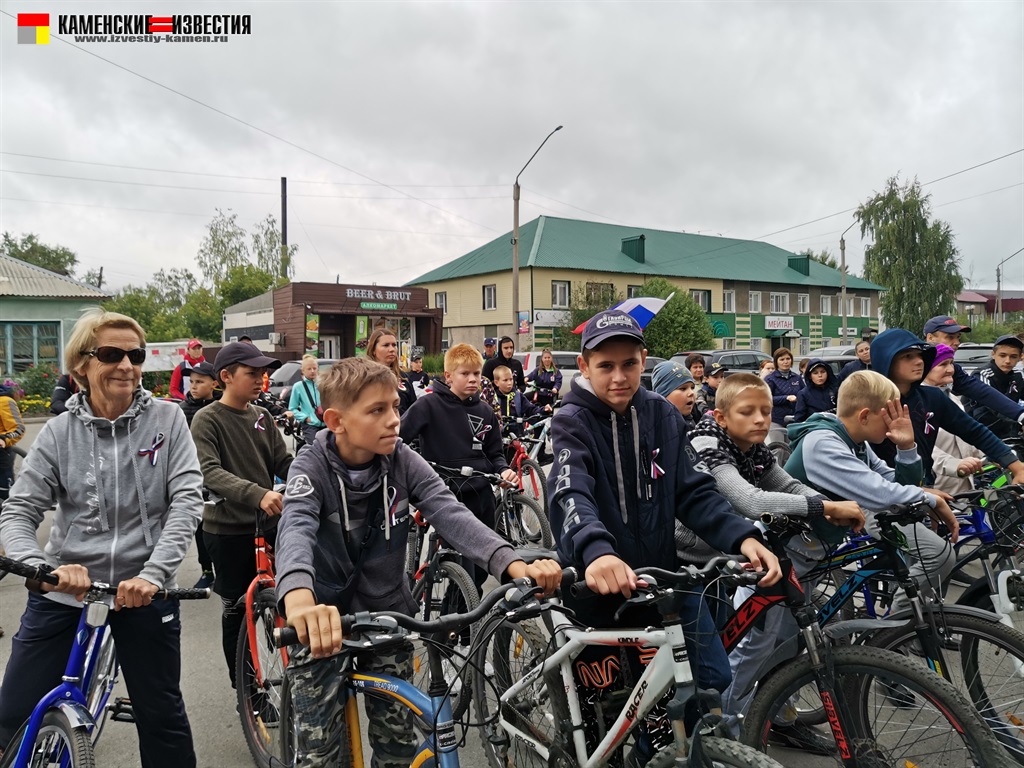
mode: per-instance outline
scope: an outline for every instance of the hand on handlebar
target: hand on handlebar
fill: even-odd
[[[287,593],[284,598],[288,626],[295,628],[300,643],[309,647],[313,658],[325,658],[340,653],[343,638],[340,613],[336,606],[317,604],[314,593],[308,589],[296,589]]]
[[[57,577],[59,581],[57,585],[42,583],[42,591],[52,591],[74,595],[79,602],[83,600],[91,585],[92,581],[85,566],[73,564],[66,564],[58,567],[52,571],[52,575]]]
[[[850,526],[853,531],[859,533],[862,529],[865,522],[865,516],[857,503],[852,501],[824,501],[824,518],[833,525],[840,526]]]
[[[957,477],[965,477],[981,471],[986,464],[981,459],[973,457],[966,457],[959,462],[957,466]]]
[[[946,500],[942,497],[938,495],[935,507],[929,513],[933,521],[931,529],[936,530],[939,524],[944,524],[949,531],[951,543],[955,544],[958,540],[959,534],[959,522]]]
[[[782,577],[781,567],[778,559],[773,552],[757,539],[752,537],[742,540],[740,547],[740,551],[748,560],[754,570],[764,571],[766,575],[757,583],[761,586],[767,587],[777,583]]]
[[[159,590],[158,586],[140,577],[136,577],[132,579],[123,581],[118,584],[114,604],[114,610],[118,611],[123,608],[137,608],[149,605]]]
[[[549,559],[542,559],[528,565],[522,560],[515,561],[508,566],[507,571],[508,576],[513,579],[522,578],[529,578],[540,587],[545,595],[549,595],[559,588],[562,576],[562,568],[559,562]]]
[[[266,492],[260,502],[260,508],[267,514],[273,516],[279,515],[283,510],[283,497],[281,493],[272,490]]]
[[[592,591],[602,595],[621,594],[628,599],[636,588],[638,583],[643,584],[637,577],[635,573],[626,563],[616,556],[609,554],[597,558],[587,566],[585,574],[587,587]]]
[[[500,475],[503,481],[508,484],[509,487],[518,487],[518,477],[514,471],[510,469],[506,469]]]

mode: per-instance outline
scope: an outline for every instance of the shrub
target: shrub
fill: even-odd
[[[45,398],[48,404],[57,381],[61,374],[58,368],[51,364],[41,364],[37,366],[30,364],[26,370],[16,373],[13,378],[19,385],[24,392],[24,397],[31,397]]]
[[[437,376],[443,376],[444,368],[444,354],[431,354],[424,356],[422,361],[423,365],[423,370],[432,377]]]

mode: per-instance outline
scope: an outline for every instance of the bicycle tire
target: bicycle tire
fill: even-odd
[[[792,450],[790,446],[787,442],[779,441],[775,441],[767,445],[768,450],[774,455],[779,466],[784,466],[792,454]]]
[[[576,763],[567,756],[555,755],[547,762],[527,744],[506,734],[497,721],[498,699],[530,670],[542,663],[547,654],[547,643],[541,630],[532,621],[508,622],[497,616],[483,625],[481,632],[486,636],[493,628],[494,634],[486,644],[480,647],[474,657],[475,671],[473,701],[483,749],[491,768],[539,768],[549,766],[570,766]],[[547,675],[539,677],[513,701],[506,702],[502,710],[506,717],[551,750],[562,727],[569,719],[568,703],[557,669]]]
[[[435,620],[447,614],[468,612],[479,605],[480,595],[471,577],[460,564],[450,561],[440,561],[437,578],[431,579],[428,570],[417,582],[413,591],[413,597],[418,606],[417,613],[423,620]],[[473,670],[467,663],[467,658],[476,636],[477,629],[474,625],[446,640],[442,650],[442,662],[445,680],[451,685],[450,701],[455,719],[461,718],[468,709],[471,697]],[[426,692],[429,685],[429,668],[425,638],[413,642],[413,685]]]
[[[958,641],[959,651],[943,650],[951,681],[971,702],[1004,747],[1020,765],[1024,765],[1024,737],[1017,723],[1007,720],[1019,709],[1024,690],[1024,634],[997,622],[960,614],[948,614],[943,617],[941,629],[947,630],[944,636]],[[916,634],[911,626],[906,625],[869,636],[867,645],[907,653]],[[982,644],[995,651],[986,653]]]
[[[507,495],[505,505],[499,506],[501,533],[507,541],[515,547],[540,547],[546,549],[553,549],[554,542],[548,517],[535,500],[520,493]]]
[[[65,768],[95,768],[96,764],[92,742],[86,728],[73,728],[65,715],[58,709],[52,708],[45,712],[30,758],[28,768],[51,768],[56,765]],[[17,747],[20,743],[28,724],[27,719],[12,739],[0,761],[0,768],[12,768],[18,751]],[[65,748],[57,750],[58,744],[63,744]]]
[[[1008,584],[1011,598],[1016,606],[1006,615],[1017,631],[1024,632],[1024,577],[1011,577]],[[990,592],[989,594],[986,578],[984,589],[971,588],[965,591],[962,597],[957,600],[957,604],[972,607],[999,615],[1004,615],[995,609]]]
[[[861,757],[878,757],[878,764],[889,766],[897,764],[930,765],[932,761],[919,753],[934,744],[933,736],[944,741],[939,747],[945,768],[961,765],[1004,768],[1014,764],[968,700],[949,683],[923,665],[892,651],[864,646],[851,646],[832,649],[832,669],[839,695],[850,708],[852,722],[846,724],[851,748]],[[768,735],[772,722],[786,706],[791,695],[815,680],[811,660],[805,655],[778,668],[760,684],[743,723],[741,742],[768,753]],[[868,710],[874,702],[870,699],[872,677],[890,688],[901,686],[916,697],[910,709],[892,708],[907,717],[898,717],[892,731],[876,734]],[[925,732],[905,721],[913,714],[923,715]],[[823,728],[819,733],[830,742],[832,733]],[[888,701],[888,694],[876,693],[878,699]],[[901,748],[908,751],[900,753],[897,763],[895,751]]]
[[[273,630],[280,624],[275,589],[266,587],[258,592],[254,600],[255,627],[258,658],[263,681],[258,687],[250,649],[248,621],[244,621],[240,629],[236,647],[236,692],[239,715],[245,740],[255,763],[261,768],[272,768],[272,758],[276,759],[281,752],[281,688],[284,677],[284,665],[282,655],[273,642]]]
[[[547,486],[545,474],[538,463],[532,459],[526,458],[520,463],[518,479],[523,495],[533,499],[538,502],[545,516],[547,516]]]
[[[714,768],[784,768],[781,764],[767,755],[741,743],[717,737],[704,737],[701,742],[705,755],[713,761]],[[676,765],[677,750],[673,745],[657,753],[647,764],[646,768],[670,768]]]

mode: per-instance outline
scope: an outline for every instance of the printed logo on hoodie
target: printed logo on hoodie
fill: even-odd
[[[286,496],[294,498],[304,497],[310,495],[314,492],[314,488],[307,475],[301,474],[290,478],[286,487]]]
[[[483,439],[491,429],[491,424],[484,424],[484,419],[480,416],[468,414],[469,425],[473,436],[472,450],[477,451],[483,451]]]

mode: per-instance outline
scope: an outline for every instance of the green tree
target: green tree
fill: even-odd
[[[30,233],[22,236],[20,241],[16,240],[10,233],[4,231],[0,245],[0,249],[6,255],[43,268],[65,276],[73,277],[78,261],[76,254],[68,248],[61,246],[53,246],[42,243],[35,234]]]
[[[833,269],[839,269],[839,265],[838,261],[827,248],[817,253],[810,248],[808,248],[803,251],[798,253],[798,255],[806,255],[812,260],[820,263]]]
[[[611,291],[590,291],[582,284],[578,284],[573,288],[570,300],[570,309],[566,311],[566,319],[562,324],[553,329],[553,348],[568,351],[580,351],[581,337],[573,332],[577,327],[599,312],[617,304],[623,300],[622,294]]]
[[[706,314],[690,296],[664,278],[651,278],[640,287],[640,295],[646,297],[665,298],[674,293],[672,297],[646,327],[644,333],[649,353],[656,356],[668,358],[680,350],[710,348],[714,346],[714,333]]]
[[[885,286],[889,289],[881,298],[881,307],[886,324],[890,327],[919,330],[931,316],[955,312],[956,297],[963,289],[964,281],[960,271],[960,260],[951,229],[946,222],[930,220],[931,207],[929,195],[922,194],[920,183],[916,180],[902,185],[897,175],[889,179],[885,188],[858,207],[855,215],[860,224],[861,236],[870,236],[874,241],[865,248],[864,278]]]
[[[222,305],[210,289],[204,286],[195,289],[188,297],[181,309],[181,315],[190,332],[189,335],[203,340],[220,340],[223,323]]]
[[[146,332],[148,341],[168,341],[190,337],[190,330],[181,312],[179,307],[168,307],[160,288],[152,283],[142,287],[129,285],[117,292],[114,297],[104,306],[107,310],[121,313],[130,316],[138,322]]]
[[[280,230],[275,219],[271,214],[264,219],[256,224],[252,236],[252,247],[251,252],[258,267],[271,275],[283,280],[281,284],[285,284],[294,274],[294,258],[299,247],[295,244],[288,246],[286,253],[282,253]]]
[[[219,297],[222,308],[231,306],[245,300],[259,295],[277,286],[278,278],[250,262],[230,268],[226,273],[220,285]]]
[[[287,255],[282,254],[280,233],[275,218],[271,215],[256,223],[249,246],[250,237],[246,230],[237,222],[237,214],[217,210],[214,219],[210,222],[197,254],[197,259],[204,281],[219,294],[221,285],[233,270],[242,267],[254,267],[276,279],[274,285],[285,285],[294,273],[294,258],[299,248],[295,245],[288,246]]]

